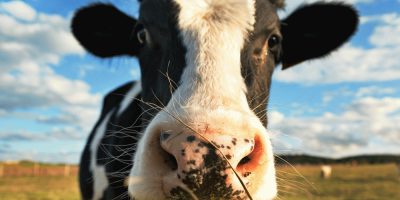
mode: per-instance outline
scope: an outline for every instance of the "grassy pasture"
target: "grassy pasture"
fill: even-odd
[[[299,176],[290,166],[280,167],[277,168],[278,183],[280,192],[278,199],[287,200],[300,200],[305,199],[320,200],[393,200],[400,199],[400,176],[394,164],[387,164],[383,165],[361,165],[357,166],[345,165],[332,165],[332,176],[328,179],[323,179],[319,177],[320,166],[296,166],[296,168],[304,177]]]
[[[61,176],[19,176],[15,177],[0,177],[0,199],[5,200],[76,200],[80,199],[79,194],[77,178],[76,176],[67,176],[69,177]]]
[[[319,200],[395,200],[400,199],[400,179],[395,164],[387,164],[385,165],[362,165],[358,166],[342,165],[333,165],[332,178],[323,180],[319,176],[319,166],[296,166],[296,169],[305,177],[303,178],[289,166],[281,166],[277,168],[278,180],[280,193],[277,200],[300,200],[304,199]],[[12,177],[6,176],[0,178],[0,200],[72,200],[79,199],[79,193],[77,180],[77,176],[20,176]]]

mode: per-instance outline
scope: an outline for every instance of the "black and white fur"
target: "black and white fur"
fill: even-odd
[[[83,46],[94,55],[105,58],[121,55],[136,56],[140,60],[142,81],[128,83],[111,92],[105,97],[100,118],[91,133],[81,159],[80,176],[80,186],[83,199],[129,199],[128,194],[135,199],[184,199],[193,195],[201,199],[208,199],[212,195],[217,198],[246,199],[243,189],[232,172],[225,166],[226,162],[208,143],[181,124],[186,123],[196,131],[203,133],[217,145],[221,147],[231,143],[231,147],[220,151],[229,156],[254,199],[273,199],[276,195],[276,184],[272,151],[267,130],[266,109],[273,70],[280,62],[285,69],[303,61],[324,56],[344,43],[355,32],[359,17],[352,7],[341,3],[318,3],[302,6],[281,22],[276,13],[284,4],[283,0],[219,0],[195,1],[173,0],[142,0],[139,19],[135,19],[121,12],[110,4],[94,4],[81,9],[75,14],[72,25],[73,34]],[[195,166],[197,148],[192,153],[179,153],[196,144],[206,146]],[[198,175],[204,178],[215,177],[217,181],[205,184],[190,178]],[[207,165],[207,158],[212,158],[221,164]],[[191,164],[195,171],[182,173],[176,169],[190,169]],[[204,172],[216,167],[220,170],[213,174]],[[217,185],[229,183],[226,187],[215,189]],[[254,145],[248,142],[238,143],[237,140],[254,141]],[[190,158],[188,165],[181,165]]]

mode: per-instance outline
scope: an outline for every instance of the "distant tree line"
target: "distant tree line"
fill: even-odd
[[[317,165],[326,164],[375,164],[396,163],[400,163],[400,155],[369,155],[353,156],[336,159],[308,155],[302,154],[297,155],[276,155],[275,161],[278,165],[283,164],[287,164],[287,162],[291,164],[313,164]]]

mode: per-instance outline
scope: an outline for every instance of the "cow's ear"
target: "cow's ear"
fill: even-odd
[[[130,55],[134,56],[137,55],[140,45],[134,32],[137,20],[123,13],[113,6],[108,4],[103,4],[97,3],[80,9],[74,15],[71,26],[73,34],[83,47],[91,53],[95,55],[103,58],[121,55]]]
[[[286,69],[303,61],[324,56],[336,49],[344,43],[353,35],[357,28],[358,22],[358,15],[356,10],[351,6],[340,3],[324,3],[320,2],[315,4],[305,5],[297,9],[289,16],[281,22],[281,30],[283,35],[282,48],[283,48],[282,61],[283,69]]]

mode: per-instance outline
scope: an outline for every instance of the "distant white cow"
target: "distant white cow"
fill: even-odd
[[[321,178],[327,179],[330,178],[332,171],[332,167],[329,165],[322,165],[321,168],[321,172],[320,174]]]

